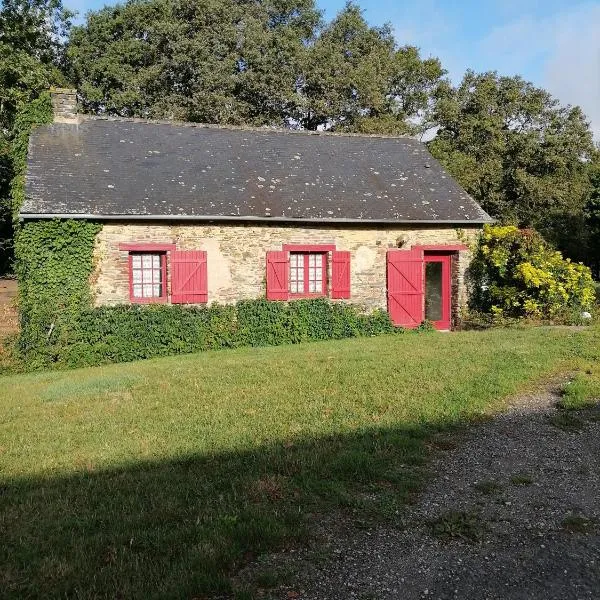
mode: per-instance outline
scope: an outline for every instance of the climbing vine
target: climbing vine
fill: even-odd
[[[18,232],[15,245],[16,267],[19,284],[20,333],[17,344],[17,350],[31,366],[45,366],[60,361],[61,351],[68,343],[83,311],[91,307],[91,296],[89,280],[93,265],[93,253],[94,241],[102,225],[92,222],[69,220],[49,220],[26,223]]]
[[[51,100],[49,92],[44,92],[36,99],[22,106],[17,115],[13,129],[14,133],[10,152],[15,175],[11,183],[11,201],[13,218],[16,226],[19,212],[25,197],[25,174],[29,139],[32,129],[39,125],[51,123],[53,119],[53,113]]]
[[[16,350],[32,366],[44,366],[59,361],[60,352],[83,311],[91,306],[89,279],[92,269],[92,257],[95,237],[101,228],[99,224],[82,221],[66,220],[36,221],[20,226],[18,216],[25,197],[25,176],[29,138],[34,127],[52,122],[52,105],[49,93],[45,92],[38,98],[24,105],[20,110],[15,121],[11,152],[15,175],[11,183],[11,204],[15,233],[15,271],[19,280],[19,297],[20,329]]]

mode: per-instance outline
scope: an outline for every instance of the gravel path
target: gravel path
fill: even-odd
[[[556,391],[519,398],[507,413],[463,433],[456,449],[445,452],[435,459],[434,477],[415,505],[409,507],[397,527],[387,526],[371,530],[349,533],[325,529],[320,550],[325,559],[314,560],[315,553],[303,555],[303,551],[271,558],[287,564],[287,569],[294,574],[295,583],[274,593],[273,598],[297,598],[301,600],[357,599],[520,599],[561,600],[600,597],[600,410],[594,409],[577,414],[576,428],[557,428]]]

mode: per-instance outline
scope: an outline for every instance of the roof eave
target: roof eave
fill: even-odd
[[[19,217],[20,221],[50,219],[74,219],[98,221],[210,221],[215,222],[219,221],[254,222],[267,223],[271,222],[286,223],[350,224],[422,224],[433,225],[438,224],[451,225],[482,225],[496,222],[491,217],[478,219],[414,219],[406,218],[381,220],[342,218],[309,218],[242,216],[224,215],[165,215],[115,214],[106,215],[79,213],[64,214],[52,213],[21,213]]]

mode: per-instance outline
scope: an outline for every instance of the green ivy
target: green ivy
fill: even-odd
[[[22,106],[16,118],[13,130],[15,132],[11,144],[11,156],[15,176],[11,183],[11,198],[13,217],[15,224],[25,197],[25,176],[29,138],[33,128],[40,125],[51,123],[53,119],[53,111],[51,99],[49,92],[44,92],[36,99]]]
[[[27,222],[17,233],[15,241],[16,268],[19,284],[20,333],[17,342],[17,351],[31,367],[46,366],[61,361],[64,348],[70,344],[82,313],[91,307],[91,297],[89,281],[93,266],[92,260],[94,241],[102,226],[91,221],[55,220]]]

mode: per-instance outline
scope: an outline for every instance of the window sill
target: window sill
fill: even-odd
[[[327,297],[329,297],[327,293],[310,294],[296,294],[290,293],[289,296],[289,300],[304,299],[329,298]]]
[[[161,297],[159,298],[130,298],[131,304],[163,304],[167,303],[167,297]]]

